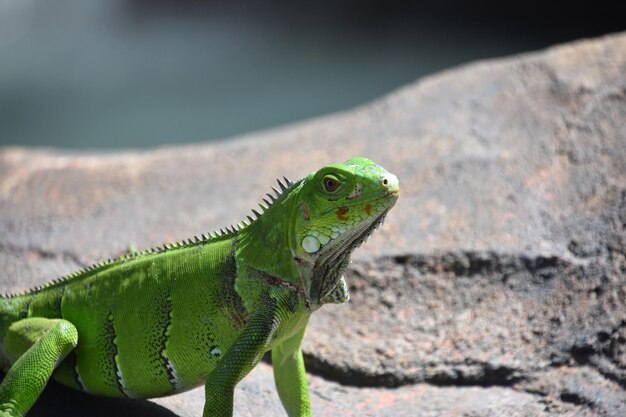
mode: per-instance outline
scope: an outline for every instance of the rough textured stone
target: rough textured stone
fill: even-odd
[[[623,388],[616,383],[606,379],[596,370],[586,366],[582,366],[573,368],[564,366],[551,369],[546,372],[542,372],[530,377],[517,387],[529,392],[544,396],[548,401],[556,400],[585,407],[590,409],[601,415],[622,416],[626,415],[626,403]]]
[[[437,387],[426,384],[415,384],[395,389],[385,388],[357,388],[326,381],[312,375],[309,379],[312,400],[315,406],[314,416],[325,416],[430,417],[546,417],[554,415],[584,417],[596,415],[584,407],[567,401],[552,399],[546,394],[533,394],[503,387]],[[156,417],[197,416],[201,412],[204,399],[204,389],[200,388],[175,396],[148,401],[118,400],[96,398],[56,385],[48,387],[43,397],[31,411],[28,417],[63,417],[69,415],[89,415],[95,417],[107,417],[113,415],[123,417]],[[272,369],[262,362],[238,387],[235,396],[235,415],[239,417],[276,416],[285,415],[273,385]]]
[[[626,402],[626,48],[626,33],[579,42],[537,53],[473,64],[429,77],[353,111],[213,145],[199,145],[110,154],[78,153],[12,148],[0,151],[0,290],[21,291],[103,258],[119,254],[131,243],[141,248],[187,237],[238,221],[255,206],[276,176],[299,177],[330,161],[341,161],[355,155],[369,156],[399,176],[403,195],[384,226],[355,256],[348,278],[353,297],[349,304],[325,307],[313,317],[304,345],[309,370],[319,375],[311,377],[317,414],[392,415],[538,416],[565,415],[623,416]],[[240,388],[239,415],[281,413],[265,364]],[[129,406],[128,415],[197,415],[202,407],[203,391],[197,389],[181,396]],[[47,395],[39,410],[79,406],[84,397],[74,394]],[[125,406],[102,400],[116,414]]]

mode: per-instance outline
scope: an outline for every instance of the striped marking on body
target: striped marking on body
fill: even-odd
[[[117,347],[116,340],[117,336],[115,331],[113,313],[108,314],[105,324],[105,334],[106,350],[110,357],[112,369],[115,372],[117,388],[124,395],[129,398],[134,398],[135,396],[125,385],[123,374],[119,366],[118,356],[119,352]]]
[[[184,386],[172,361],[169,359],[167,351],[167,345],[170,335],[170,329],[172,325],[173,317],[172,301],[171,296],[167,295],[163,300],[164,316],[164,321],[162,325],[161,345],[160,354],[164,367],[166,371],[168,380],[174,391],[180,391],[184,389]]]
[[[78,369],[78,361],[77,357],[76,350],[72,350],[65,360],[68,364],[74,384],[80,390],[84,392],[90,392],[86,388],[80,376]]]
[[[86,387],[79,373],[77,364],[74,368],[75,370],[75,378],[78,384],[78,385],[83,392],[90,393],[90,392]]]
[[[135,395],[129,390],[125,384],[123,374],[118,362],[118,357],[116,354],[115,358],[116,368],[116,373],[120,389],[126,397],[131,398],[139,398],[141,397]]]

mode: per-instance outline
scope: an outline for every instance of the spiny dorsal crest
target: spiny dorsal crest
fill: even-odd
[[[295,183],[284,177],[276,180],[280,189],[271,187],[275,194],[275,196],[268,193],[269,201],[265,198],[263,198],[264,205],[260,203],[261,213],[252,208],[255,218],[248,215],[246,220],[237,223],[236,227],[232,225],[209,233],[204,233],[199,236],[195,236],[186,240],[177,241],[169,243],[165,243],[161,246],[123,254],[116,258],[112,258],[98,262],[43,284],[22,292],[11,294],[0,294],[0,298],[12,298],[30,294],[41,290],[59,285],[88,273],[98,272],[107,267],[115,263],[133,259],[138,257],[170,250],[204,243],[208,241],[229,236],[236,233],[260,218],[265,210],[281,199],[285,192],[292,188]]]

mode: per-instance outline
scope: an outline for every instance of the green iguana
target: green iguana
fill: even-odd
[[[206,398],[203,416],[232,416],[234,387],[261,359],[266,351],[271,351],[276,386],[281,400],[289,416],[310,416],[310,406],[301,343],[310,314],[325,303],[342,303],[350,298],[343,274],[349,264],[351,254],[381,223],[398,198],[399,186],[397,178],[368,159],[354,158],[343,164],[331,164],[295,183],[278,180],[280,188],[262,204],[262,213],[252,210],[256,217],[219,232],[103,262],[25,293],[0,297],[0,354],[6,375],[0,386],[0,417],[24,416],[40,395],[50,377],[74,389],[102,396],[126,398],[148,398],[174,394],[205,383]]]

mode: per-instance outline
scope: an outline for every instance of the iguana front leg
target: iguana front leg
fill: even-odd
[[[249,373],[260,360],[267,349],[268,342],[279,325],[279,316],[277,312],[277,305],[281,297],[280,292],[271,290],[261,296],[258,309],[252,316],[241,334],[227,352],[217,366],[208,377],[205,388],[205,403],[203,417],[232,417],[233,411],[233,395],[235,386],[245,375]]]
[[[276,386],[282,403],[287,411],[289,417],[310,417],[310,404],[308,387],[306,379],[306,374],[301,347],[301,343],[306,327],[303,327],[297,334],[279,344],[272,349],[272,361]]]
[[[60,319],[29,318],[17,321],[10,326],[4,340],[3,350],[12,364],[0,386],[0,417],[23,417],[33,405],[40,395],[53,372],[57,366],[78,343],[78,333],[75,327],[68,321]]]

